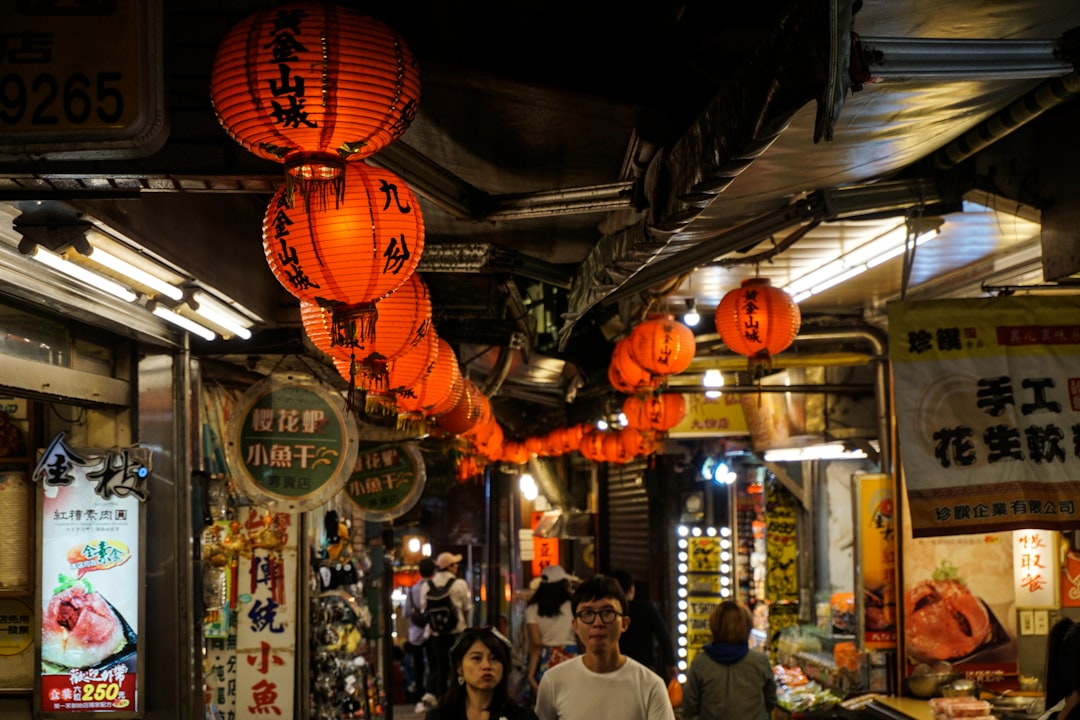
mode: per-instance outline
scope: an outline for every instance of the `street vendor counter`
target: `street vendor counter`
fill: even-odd
[[[865,706],[864,711],[872,717],[881,720],[935,720],[928,700],[908,697],[884,696],[879,696]]]

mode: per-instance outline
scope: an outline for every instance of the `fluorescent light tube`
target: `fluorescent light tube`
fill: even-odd
[[[39,245],[29,255],[46,265],[84,283],[128,302],[133,302],[138,299],[138,295],[122,285],[93,271],[71,262],[59,255]]]
[[[209,341],[215,340],[217,336],[213,331],[159,304],[155,304],[153,308],[153,314],[159,317]]]
[[[151,289],[174,300],[178,301],[183,299],[183,292],[175,286],[165,281],[98,247],[91,246],[90,253],[86,256],[94,261],[130,279],[136,283]]]
[[[813,294],[818,294],[834,286],[844,282],[862,273],[867,269],[865,265],[861,265],[850,269],[824,281],[820,284],[813,287],[810,291]]]
[[[250,338],[252,334],[249,329],[250,322],[241,315],[202,291],[195,291],[192,298],[195,304],[192,308],[194,312],[214,324],[236,336],[246,340]]]
[[[844,271],[844,266],[842,261],[837,259],[810,272],[790,282],[784,289],[789,295],[794,295],[811,288],[835,276]]]

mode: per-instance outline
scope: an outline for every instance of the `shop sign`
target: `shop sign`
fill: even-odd
[[[358,430],[354,418],[344,411],[344,401],[341,396],[312,378],[291,375],[279,377],[272,376],[253,386],[242,396],[226,428],[226,453],[229,467],[245,494],[258,504],[293,511],[311,510],[327,502],[341,490],[349,473],[355,467],[358,444]]]
[[[294,700],[298,596],[297,568],[298,538],[298,514],[281,512],[265,514],[251,512],[244,525],[251,543],[250,552],[239,556],[237,612],[235,720],[291,717]]]
[[[741,400],[738,395],[728,393],[716,398],[709,398],[697,393],[683,395],[687,402],[687,411],[680,423],[669,431],[669,436],[674,438],[687,437],[714,437],[734,435],[742,436],[748,434],[748,427]]]
[[[423,458],[415,442],[370,445],[360,448],[356,457],[355,468],[345,483],[344,491],[367,520],[388,521],[400,517],[409,511],[419,500],[426,482],[426,470]]]
[[[537,511],[531,513],[531,527],[533,532],[530,534],[532,545],[531,569],[532,577],[539,577],[546,566],[560,564],[559,540],[554,537],[545,537],[536,535],[535,532],[540,525],[546,513],[542,511]]]
[[[686,600],[686,619],[680,626],[679,645],[687,650],[686,662],[690,663],[698,652],[712,640],[708,622],[710,615],[723,599],[733,597],[733,554],[730,528],[695,527],[689,529],[687,536],[678,538],[679,558],[679,592]]]
[[[150,449],[139,446],[101,450],[69,447],[62,432],[50,444],[33,472],[33,479],[41,485],[39,592],[41,657],[38,701],[41,714],[93,713],[125,718],[139,716],[140,615],[143,578],[140,553],[142,533],[141,501],[148,499],[147,480],[152,467]]]
[[[914,536],[921,537],[1034,528],[1067,530],[1080,523],[1080,376],[1080,297],[1028,297],[889,304],[890,354],[893,365],[899,443]]]
[[[161,34],[161,0],[126,0],[67,2],[28,2],[20,0],[0,0],[0,17],[4,18],[0,41],[0,155],[33,155],[37,158],[70,159],[143,156],[150,153],[165,140],[166,131],[160,43],[152,41]]]
[[[766,599],[772,603],[795,602],[799,601],[798,566],[798,550],[795,499],[779,482],[769,482],[766,487]]]
[[[1058,607],[1058,560],[1057,533],[1052,531],[1030,530],[1013,531],[1013,576],[1016,607],[1030,609]]]
[[[1018,667],[1015,592],[1011,580],[1014,570],[1013,533],[987,533],[931,538],[912,538],[904,522],[903,566],[904,596],[903,647],[907,662],[905,674],[910,674],[918,664],[932,665],[940,661],[949,662],[967,677],[997,692],[1014,687]]]
[[[897,603],[895,516],[893,497],[893,485],[891,475],[877,473],[854,474],[857,532],[857,545],[860,549],[861,559],[858,571],[862,581],[862,607],[864,622],[864,647],[874,649],[895,648],[897,641]]]

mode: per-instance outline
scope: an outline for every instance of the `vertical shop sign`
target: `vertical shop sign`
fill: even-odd
[[[897,425],[914,537],[923,537],[1035,528],[1067,530],[1078,526],[1080,515],[1080,371],[1080,297],[1027,297],[900,303],[889,304],[890,354],[894,373]]]
[[[239,591],[237,609],[235,718],[239,720],[293,717],[294,695],[294,676],[296,669],[297,568],[298,534],[296,530],[298,515],[289,513],[259,513],[252,508],[244,525],[251,543],[250,552],[240,556],[238,577]]]
[[[554,537],[543,537],[534,535],[546,513],[540,511],[531,513],[531,527],[534,532],[532,536],[532,547],[533,553],[531,563],[532,577],[539,577],[546,566],[560,564],[559,539]]]
[[[798,552],[796,527],[795,502],[794,497],[778,482],[773,481],[766,484],[766,591],[768,601],[772,603],[788,602],[797,603],[799,599],[798,592]]]
[[[68,446],[60,432],[45,451],[34,472],[33,479],[41,484],[39,592],[41,656],[38,702],[41,713],[61,714],[90,712],[118,717],[138,717],[141,701],[138,681],[141,664],[139,638],[143,577],[140,552],[142,535],[140,503],[147,499],[147,479],[152,468],[150,449],[137,446],[100,451]]]
[[[679,542],[680,547],[685,547],[686,559],[679,558],[686,568],[684,589],[687,597],[685,632],[678,642],[686,649],[686,663],[690,663],[698,652],[712,640],[708,622],[711,613],[722,600],[732,594],[730,529],[725,527],[720,530],[724,537],[718,535],[716,528],[707,528],[704,535],[693,534]],[[692,530],[700,533],[700,527]]]
[[[1045,530],[1019,530],[1013,532],[1013,569],[1015,598],[1017,608],[1058,608],[1057,578],[1059,573],[1057,557],[1058,551],[1056,539],[1057,533]]]
[[[896,621],[897,617],[896,550],[895,525],[892,477],[886,474],[866,473],[853,476],[855,486],[857,546],[860,550],[860,570],[863,592],[862,599],[864,639],[865,647],[879,649],[896,647],[897,640]]]
[[[254,385],[243,395],[227,425],[226,451],[229,468],[246,495],[258,504],[293,511],[311,510],[327,502],[343,488],[346,479],[355,467],[358,447],[358,428],[352,416],[344,411],[344,399],[312,378],[289,375],[280,377],[272,376]]]

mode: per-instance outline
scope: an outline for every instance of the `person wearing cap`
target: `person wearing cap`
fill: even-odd
[[[474,607],[472,592],[468,584],[464,579],[457,577],[458,568],[463,558],[462,555],[449,552],[441,552],[435,559],[437,570],[431,581],[429,592],[435,587],[441,588],[450,582],[450,596],[457,613],[457,623],[453,630],[446,632],[431,631],[435,661],[433,689],[435,694],[441,696],[446,693],[454,671],[450,661],[450,651],[458,637],[471,623]],[[425,695],[424,700],[430,702],[429,696]]]
[[[675,713],[665,683],[655,672],[620,652],[618,639],[631,622],[625,613],[627,601],[624,591],[614,578],[598,575],[584,581],[575,591],[571,599],[574,627],[583,653],[547,670],[540,682],[535,710],[539,720],[597,720],[601,718],[617,718],[621,720],[675,720]]]
[[[539,584],[524,610],[528,639],[528,654],[529,660],[527,676],[531,691],[524,699],[530,700],[534,697],[542,677],[547,670],[578,654],[577,638],[573,626],[573,617],[571,607],[570,577],[560,565],[549,565],[542,570]]]

